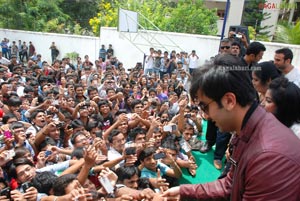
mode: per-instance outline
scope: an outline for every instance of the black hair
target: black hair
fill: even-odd
[[[103,105],[108,105],[109,107],[109,102],[106,100],[101,100],[98,102],[98,106],[99,108]]]
[[[292,62],[293,58],[293,52],[288,48],[281,48],[283,49],[279,49],[274,52],[277,54],[283,54],[284,56],[284,60],[290,59],[290,62]]]
[[[10,130],[13,131],[14,129],[23,128],[24,128],[24,127],[23,123],[19,122],[13,122],[10,126]]]
[[[248,72],[246,71],[231,70],[225,67],[233,68],[237,66],[243,67],[243,62],[242,64],[239,58],[232,55],[220,55],[216,59],[214,64],[208,64],[205,66],[196,70],[191,83],[190,94],[193,99],[197,98],[197,93],[199,89],[206,96],[216,101],[221,108],[221,100],[225,93],[230,92],[235,93],[237,103],[244,107],[250,104],[256,100],[256,92],[253,86]]]
[[[9,175],[13,178],[17,178],[17,175],[16,168],[21,165],[28,165],[32,167],[36,167],[35,166],[32,162],[33,161],[31,161],[26,158],[16,158],[18,159],[14,160],[9,169]]]
[[[295,122],[299,123],[300,121],[300,91],[299,87],[292,82],[288,81],[288,79],[284,77],[280,77],[275,79],[270,83],[269,88],[271,92],[272,100],[275,103],[276,107],[275,115],[278,120],[286,126],[288,127],[292,126]]]
[[[235,42],[232,42],[231,46],[238,46],[240,50],[241,48],[241,46],[239,42],[233,41]]]
[[[40,109],[36,109],[38,110],[33,111],[30,116],[31,121],[36,118],[36,117],[38,114],[39,113],[44,113],[45,114],[44,110]]]
[[[246,50],[246,55],[254,54],[256,56],[262,51],[266,51],[266,49],[264,45],[262,43],[258,42],[254,42],[250,43]]]
[[[77,147],[79,148],[75,148],[72,152],[71,156],[72,160],[74,157],[78,160],[82,158],[83,158],[84,154],[84,152],[83,147]]]
[[[82,121],[78,119],[76,119],[71,122],[71,127],[74,129],[81,127],[84,127],[84,125]]]
[[[34,88],[32,86],[28,85],[27,84],[24,88],[24,90],[23,90],[25,94],[30,92],[34,92]]]
[[[98,92],[97,88],[94,86],[90,86],[87,88],[87,92],[89,96],[92,91],[97,91]]]
[[[131,103],[131,108],[134,109],[136,105],[141,104],[143,105],[141,100],[139,99],[134,99]]]
[[[169,141],[165,141],[161,146],[162,148],[167,149],[173,150],[177,152],[178,152],[178,150],[175,144],[175,141],[173,140],[167,140]]]
[[[148,91],[149,95],[151,93],[149,92],[154,92],[157,96],[157,92],[155,88],[150,88]]]
[[[55,196],[61,196],[66,194],[65,190],[70,183],[77,179],[77,176],[74,174],[68,174],[61,176],[55,179],[54,181],[53,188],[53,192]]]
[[[113,141],[113,137],[114,137],[120,134],[121,132],[117,129],[113,129],[109,135],[108,138],[109,143],[112,143]]]
[[[25,158],[24,156],[28,153],[30,153],[30,150],[25,147],[18,147],[14,149],[15,153],[15,157],[14,155],[13,160],[15,160],[19,158]]]
[[[77,133],[73,134],[70,140],[73,145],[76,143],[75,141],[77,137],[81,135],[85,136],[83,132],[82,131],[78,131],[80,132],[75,132]]]
[[[140,162],[144,161],[144,159],[154,154],[155,153],[155,149],[152,147],[148,147],[150,148],[143,149],[140,153],[138,157],[138,159]]]
[[[32,183],[35,188],[36,188],[39,193],[43,193],[49,195],[50,195],[50,191],[52,188],[55,182],[55,181],[58,177],[53,173],[49,171],[44,171],[46,172],[37,172],[35,177],[33,178]]]
[[[9,106],[20,106],[22,103],[21,99],[19,97],[15,96],[11,96],[8,101],[7,104]]]
[[[129,179],[133,177],[135,175],[139,175],[139,172],[137,167],[133,166],[122,166],[118,168],[115,172],[118,177],[118,181],[122,183],[125,179]]]
[[[139,127],[136,127],[130,131],[129,136],[133,142],[134,140],[135,142],[135,138],[136,138],[138,134],[142,134],[146,135],[147,131],[144,129],[138,126]]]
[[[17,119],[16,115],[12,113],[8,113],[4,115],[2,119],[3,124],[7,124],[8,120],[12,118],[16,118]]]
[[[256,67],[260,69],[258,69],[253,71],[255,75],[259,78],[262,85],[266,85],[266,84],[270,79],[272,80],[280,76],[280,74],[275,65],[271,62],[262,62],[258,64],[257,65]]]

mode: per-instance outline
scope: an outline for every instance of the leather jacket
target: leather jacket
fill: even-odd
[[[242,129],[239,135],[232,140],[233,152],[231,159],[232,164],[232,168],[225,178],[204,184],[190,185],[180,185],[180,195],[182,199],[189,198],[194,198],[200,200],[211,200],[225,198],[235,201],[243,200],[244,201],[257,201],[261,200],[266,201],[272,200],[281,201],[295,201],[300,200],[300,141],[293,132],[278,121],[271,113],[267,113],[264,109],[259,106],[254,111]]]

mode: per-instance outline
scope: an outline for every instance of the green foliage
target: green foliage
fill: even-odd
[[[113,0],[109,1],[102,1],[99,5],[99,13],[94,18],[90,19],[90,24],[96,36],[99,34],[101,26],[117,27],[118,8],[121,8],[138,12],[147,18],[157,26],[160,30],[165,31],[186,33],[212,35],[217,34],[217,27],[216,23],[217,21],[216,10],[211,10],[204,8],[202,0],[180,0],[176,5],[174,1],[156,0],[149,0],[145,1],[139,0]],[[141,26],[148,30],[155,30],[155,28],[152,24],[140,17],[139,22]]]
[[[4,28],[34,31],[46,32],[65,33],[66,28],[71,31],[71,33],[75,32],[75,31],[74,28],[76,24],[68,14],[62,10],[62,4],[65,5],[65,0],[0,0],[0,27]],[[69,5],[74,4],[74,0],[69,1]],[[82,31],[78,31],[78,25],[76,28],[76,32],[79,33]]]
[[[279,22],[276,28],[275,36],[273,41],[278,42],[291,44],[295,44],[300,45],[300,21],[299,21],[294,25],[289,24],[286,22]]]
[[[70,58],[70,60],[74,62],[75,60],[76,62],[76,60],[79,55],[79,53],[75,52],[69,52],[71,53],[66,53],[64,57],[66,58]]]
[[[263,4],[268,1],[264,0],[245,0],[244,10],[242,20],[242,25],[246,26],[250,26],[254,28],[255,32],[254,31],[255,34],[253,38],[251,39],[256,40],[260,40],[264,41],[269,40],[270,34],[269,36],[270,31],[266,31],[266,29],[270,28],[274,25],[269,25],[263,26],[262,27],[261,22],[270,18],[272,14],[268,13],[264,13],[263,10]]]

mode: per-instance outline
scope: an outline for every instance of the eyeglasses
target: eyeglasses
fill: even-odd
[[[222,46],[219,48],[223,49],[227,48],[225,49],[230,49],[230,46]]]
[[[199,106],[204,113],[207,114],[208,114],[209,106],[213,101],[214,103],[214,100],[213,100],[208,103],[207,104],[199,103]]]

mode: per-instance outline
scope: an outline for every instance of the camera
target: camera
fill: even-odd
[[[161,153],[154,154],[153,157],[155,160],[161,159],[166,157],[166,154],[163,152],[159,152]]]
[[[63,128],[65,124],[64,122],[56,122],[55,124],[57,128]]]
[[[0,196],[6,196],[6,198],[10,199],[10,191],[12,190],[8,187],[5,188],[0,191]]]
[[[28,188],[32,187],[32,184],[30,182],[26,182],[21,185],[21,188],[23,191],[24,194]]]
[[[126,148],[125,149],[125,154],[128,155],[135,155],[136,153],[136,147],[128,147]]]

